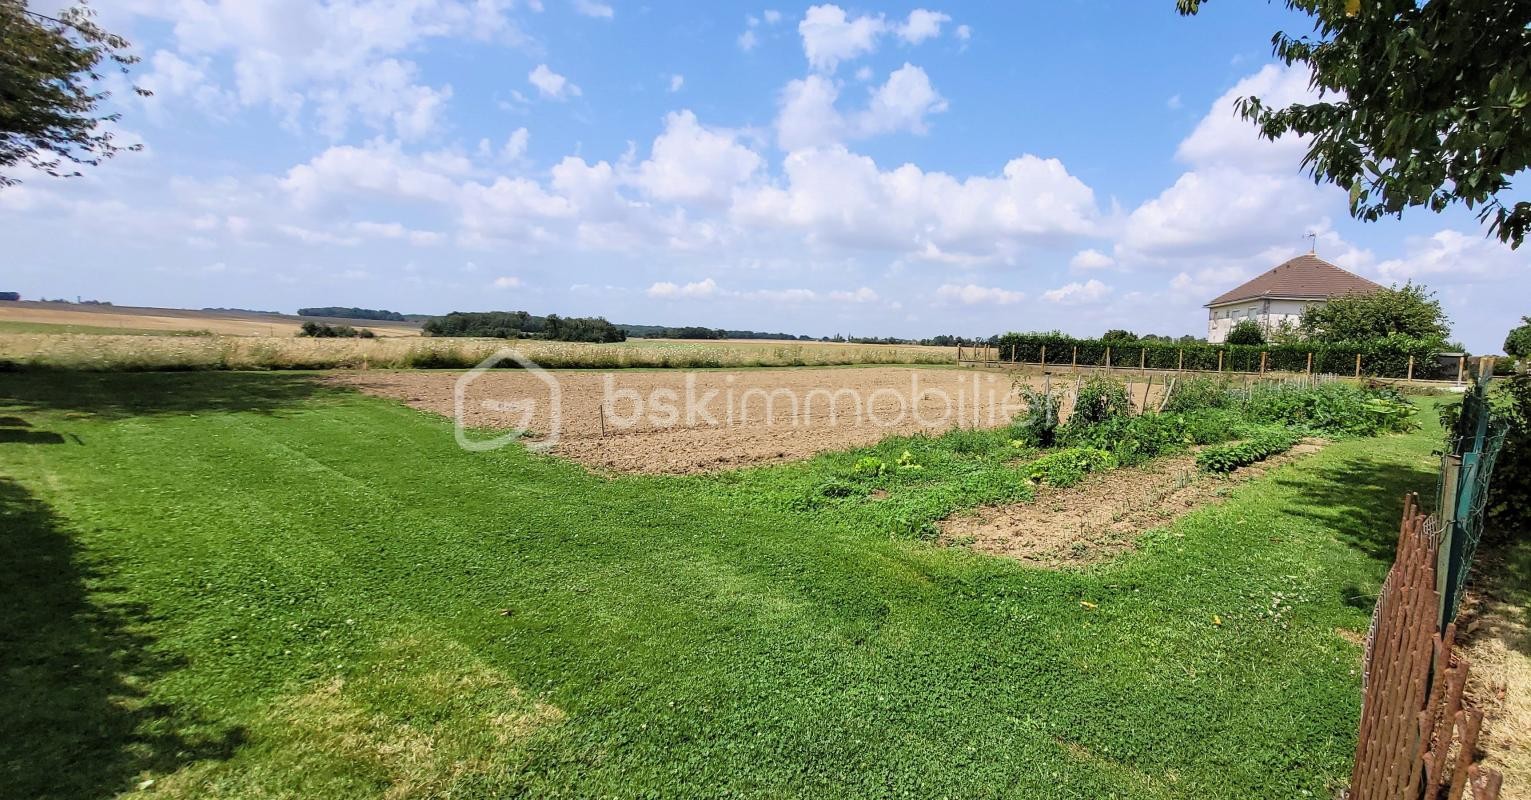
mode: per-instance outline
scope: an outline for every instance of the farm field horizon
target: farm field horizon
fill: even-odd
[[[0,386],[0,481],[4,491],[7,672],[18,687],[1,710],[28,734],[0,744],[5,783],[23,796],[249,797],[279,795],[524,796],[781,794],[1117,797],[1283,797],[1332,794],[1347,777],[1359,699],[1359,636],[1387,563],[1402,494],[1432,487],[1433,421],[1414,433],[1343,440],[1228,489],[1217,501],[1134,536],[1125,552],[1095,564],[1045,570],[926,536],[926,522],[991,504],[1023,503],[1004,430],[901,437],[784,464],[690,476],[606,476],[515,446],[474,454],[455,445],[449,420],[300,373],[9,374]],[[847,496],[827,489],[868,461],[917,465]]]

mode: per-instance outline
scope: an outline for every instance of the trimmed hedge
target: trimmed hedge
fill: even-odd
[[[1108,346],[1112,366],[1137,367],[1140,363],[1149,368],[1217,371],[1221,351],[1224,371],[1259,372],[1262,352],[1267,353],[1267,371],[1306,372],[1309,353],[1313,355],[1313,372],[1354,375],[1357,354],[1361,356],[1361,374],[1369,377],[1406,378],[1411,354],[1415,359],[1414,378],[1448,380],[1456,378],[1456,365],[1442,366],[1433,354],[1439,350],[1439,344],[1398,335],[1368,342],[1329,344],[1248,345],[1183,344],[1157,341],[1110,342],[1094,339],[1078,339],[1059,333],[1009,333],[997,338],[999,360],[1039,363],[1045,345],[1049,364],[1073,363],[1077,347],[1077,364],[1089,366],[1105,366]]]

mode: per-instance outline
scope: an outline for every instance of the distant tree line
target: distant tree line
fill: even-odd
[[[536,316],[524,311],[510,312],[452,312],[444,316],[432,318],[424,323],[422,330],[426,336],[504,338],[539,338],[561,341],[611,343],[625,341],[628,334],[602,317],[561,317],[555,314]]]
[[[279,316],[283,312],[232,307],[205,307],[200,310],[207,312],[225,312]]]
[[[306,321],[301,326],[298,336],[303,337],[326,338],[375,338],[376,334],[369,329],[364,328],[358,329],[346,324],[335,325]]]
[[[628,337],[643,338],[695,339],[749,339],[772,340],[811,340],[811,337],[775,332],[761,332],[748,330],[715,329],[699,326],[681,326],[677,327],[649,325],[622,324],[618,325]]]
[[[0,301],[18,301],[21,299],[21,295],[16,292],[0,292]]]
[[[406,317],[398,312],[379,309],[371,309],[352,307],[316,307],[298,309],[298,316],[327,317],[331,318],[376,320],[385,321],[406,321]]]

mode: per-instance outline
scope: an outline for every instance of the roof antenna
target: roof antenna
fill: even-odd
[[[1305,237],[1310,239],[1310,254],[1316,254],[1316,232],[1307,232]]]

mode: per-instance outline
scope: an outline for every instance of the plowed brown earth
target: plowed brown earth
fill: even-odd
[[[1060,567],[1098,562],[1130,548],[1140,532],[1166,524],[1201,506],[1220,501],[1231,485],[1261,476],[1273,468],[1319,450],[1324,442],[1308,438],[1286,453],[1236,471],[1224,479],[1199,472],[1191,454],[1158,458],[1144,465],[1091,475],[1073,488],[1039,487],[1034,502],[978,509],[974,514],[951,518],[942,524],[939,540],[946,545],[967,546],[981,552],[1013,558],[1041,566]]]
[[[868,445],[891,435],[943,431],[956,427],[992,427],[1007,424],[1020,407],[1010,373],[972,369],[868,367],[690,371],[553,372],[559,387],[558,439],[551,452],[601,470],[650,473],[691,473],[805,458],[817,453]],[[469,428],[529,428],[533,442],[553,431],[551,391],[538,377],[525,371],[488,372],[472,382],[464,393],[465,422]],[[416,408],[449,416],[454,414],[454,386],[461,372],[374,372],[336,373],[330,380],[404,402]],[[1059,377],[1052,387],[1061,392],[1073,385]],[[1149,403],[1159,402],[1158,386],[1152,388]],[[1134,390],[1140,404],[1144,389],[1140,383]],[[1040,389],[1044,378],[1028,378]]]

